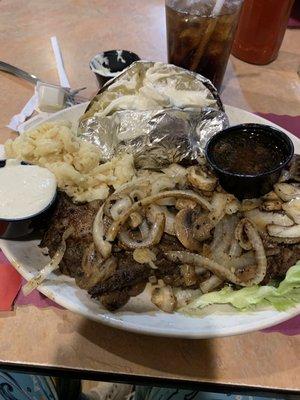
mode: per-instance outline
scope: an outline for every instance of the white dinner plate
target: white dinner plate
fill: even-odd
[[[141,333],[162,336],[190,338],[205,338],[240,334],[269,327],[284,321],[300,313],[300,304],[286,312],[280,312],[273,309],[267,309],[249,312],[238,312],[226,306],[216,306],[206,310],[201,317],[190,317],[178,313],[168,314],[156,310],[144,302],[148,295],[146,291],[136,298],[132,298],[126,306],[120,311],[112,313],[102,308],[100,304],[89,297],[87,293],[76,286],[73,279],[65,276],[52,274],[39,288],[41,292],[62,306],[86,317],[120,329]],[[37,240],[27,240],[18,241],[8,240],[0,240],[0,246],[6,256],[24,278],[30,279],[48,260],[41,252]],[[277,126],[264,119],[235,107],[227,106],[226,111],[232,124],[245,123],[245,122],[262,123]],[[83,113],[87,104],[87,102],[62,111],[50,116],[45,120],[50,121],[62,119],[69,120],[76,126],[79,118]],[[295,146],[295,152],[300,154],[300,141],[290,133],[286,132],[291,138]]]

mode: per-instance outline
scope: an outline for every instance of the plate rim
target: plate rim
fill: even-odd
[[[113,312],[109,315],[100,313],[96,316],[89,310],[85,312],[76,308],[69,299],[62,294],[53,293],[52,289],[47,287],[47,283],[37,288],[40,292],[63,307],[86,318],[99,322],[111,327],[135,333],[155,336],[194,339],[200,339],[233,336],[256,331],[268,328],[284,322],[300,314],[300,303],[295,307],[285,312],[279,312],[265,321],[253,322],[245,327],[241,326],[235,327],[235,326],[223,328],[221,331],[217,331],[212,327],[212,333],[191,331],[177,331],[173,327],[156,329],[158,328],[154,326],[143,326],[130,321],[125,321],[115,318]],[[259,119],[263,123],[277,127],[289,135],[295,141],[300,141],[296,136],[279,126],[263,118],[248,111],[233,106],[225,105],[225,111],[241,112],[251,118],[255,116],[256,120]],[[25,278],[29,271],[24,271],[23,267],[15,259],[13,253],[7,248],[7,244],[14,241],[0,240],[0,247],[7,258],[20,274]],[[60,117],[68,113],[69,109],[66,109],[46,117],[43,121],[39,121],[36,125],[51,120],[60,119]],[[90,102],[74,105],[71,109],[81,109]],[[186,318],[198,318],[196,317],[186,316]],[[159,310],[158,313],[163,314]]]
[[[161,329],[157,331],[155,327],[150,327],[144,328],[131,322],[125,322],[119,319],[113,318],[113,313],[109,316],[100,313],[96,318],[91,312],[85,313],[80,311],[74,307],[68,299],[61,301],[59,294],[53,294],[52,290],[45,285],[38,288],[40,292],[50,299],[66,309],[96,322],[104,324],[111,327],[135,333],[160,337],[170,337],[186,339],[204,339],[222,337],[235,336],[269,328],[276,325],[284,322],[300,314],[300,304],[286,312],[277,312],[280,314],[268,319],[265,323],[261,322],[258,328],[255,322],[245,328],[239,330],[234,327],[230,328],[226,328],[222,331],[218,332],[214,331],[210,334],[206,333],[189,332],[185,333],[181,331],[172,330],[171,332],[166,329]],[[7,258],[18,272],[26,279],[24,271],[22,275],[22,266],[17,263],[11,253],[2,247],[4,241],[0,239],[0,247]],[[188,318],[198,318],[196,317],[191,317],[185,316]],[[158,311],[158,313],[163,314],[162,312]]]

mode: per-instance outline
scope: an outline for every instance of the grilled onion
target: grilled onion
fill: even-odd
[[[169,191],[162,192],[152,196],[147,197],[133,204],[131,208],[130,208],[117,220],[112,223],[107,233],[106,240],[111,243],[116,237],[121,227],[127,220],[130,214],[138,210],[143,207],[153,203],[163,198],[169,197],[180,198],[185,198],[190,199],[194,201],[205,209],[210,210],[210,203],[206,199],[195,193],[191,191],[185,190],[175,190]]]
[[[281,238],[299,238],[300,236],[300,225],[296,225],[289,227],[285,227],[277,225],[269,225],[267,228],[269,235]]]
[[[160,213],[162,214],[157,214],[155,220],[147,238],[140,240],[135,240],[130,237],[127,231],[121,231],[118,236],[122,244],[129,249],[133,249],[146,248],[153,246],[159,243],[161,239],[163,232],[164,232],[165,218],[164,214]]]
[[[296,198],[300,198],[300,188],[299,184],[278,183],[277,183],[274,186],[275,193],[284,201],[289,201]]]
[[[246,219],[242,219],[238,224],[235,230],[235,237],[239,244],[242,249],[247,250],[251,250],[252,246],[248,238],[245,237],[245,231],[244,233],[245,224],[247,220]]]
[[[255,209],[250,211],[245,212],[245,217],[252,221],[257,227],[259,231],[264,231],[266,230],[266,226],[270,224],[274,224],[282,226],[292,226],[293,224],[293,220],[288,217],[287,215],[276,212],[265,212],[259,210],[259,209]]]
[[[66,250],[66,241],[73,232],[73,228],[69,228],[63,233],[61,242],[56,252],[49,263],[45,266],[42,269],[36,276],[31,279],[23,286],[22,290],[24,295],[27,296],[35,289],[55,270],[59,268],[59,264],[63,258]]]
[[[148,208],[147,213],[147,217],[151,223],[154,223],[155,217],[156,219],[157,214],[164,214],[165,218],[165,223],[164,230],[167,234],[172,235],[174,236],[175,234],[174,224],[175,220],[175,215],[170,212],[166,206],[159,206],[155,204],[151,204]]]
[[[300,224],[300,198],[296,198],[298,199],[293,199],[288,202],[289,203],[284,203],[282,206],[282,208],[290,218],[292,218],[296,224]]]
[[[229,269],[220,264],[221,261],[217,262],[197,254],[186,252],[177,251],[165,252],[166,256],[172,261],[176,261],[206,268],[221,279],[226,280],[235,284],[243,286],[249,286],[260,283],[264,278],[266,273],[267,263],[266,256],[262,241],[256,229],[250,221],[245,221],[244,226],[245,232],[249,238],[249,240],[255,253],[256,263],[256,273],[254,277],[246,281],[243,280]]]
[[[105,239],[104,229],[103,216],[105,204],[105,202],[100,208],[94,220],[93,225],[93,238],[96,248],[105,259],[109,257],[111,253],[112,249],[112,245],[108,242]]]
[[[223,282],[224,281],[215,275],[213,275],[205,281],[200,284],[200,288],[202,293],[207,293],[215,289],[220,286]]]
[[[130,196],[124,196],[115,202],[115,204],[111,206],[110,210],[110,214],[113,219],[113,220],[117,220],[125,211],[131,207],[132,203],[130,198],[128,197]]]

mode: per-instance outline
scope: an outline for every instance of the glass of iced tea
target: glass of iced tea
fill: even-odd
[[[263,0],[245,0],[241,13],[241,17],[238,26],[232,50],[233,55],[242,60],[253,64],[264,65],[273,61],[277,58],[279,50],[283,40],[294,0]]]
[[[211,80],[218,90],[220,89],[230,53],[239,17],[241,6],[244,0],[166,0],[166,16],[168,48],[168,57],[169,63],[197,72]]]

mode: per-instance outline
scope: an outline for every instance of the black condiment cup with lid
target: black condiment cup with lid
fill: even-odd
[[[230,127],[215,134],[206,144],[205,153],[207,161],[210,166],[218,177],[220,184],[226,191],[233,194],[240,200],[248,198],[257,198],[264,195],[272,190],[274,184],[278,181],[283,170],[290,162],[294,154],[294,147],[290,138],[283,132],[276,128],[266,125],[248,123]],[[243,138],[249,134],[249,140],[254,137],[258,140],[262,134],[264,142],[268,143],[268,147],[275,155],[278,150],[278,163],[273,163],[272,167],[264,169],[264,165],[261,165],[261,171],[252,173],[248,171],[245,173],[235,171],[229,167],[231,157],[236,160],[238,150],[238,146],[233,146],[226,152],[226,169],[217,158],[216,153],[217,145],[228,138],[233,137],[235,141],[239,141],[239,133]],[[255,157],[255,151],[248,156]],[[257,163],[262,163],[262,159],[257,159]]]
[[[100,89],[106,82],[115,77],[134,62],[140,60],[140,57],[136,54],[130,51],[126,50],[108,50],[110,51],[105,51],[96,55],[91,59],[89,64],[90,68],[95,74],[99,84]]]

